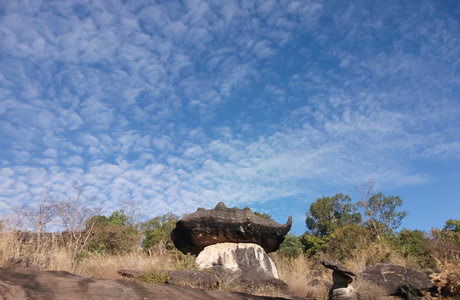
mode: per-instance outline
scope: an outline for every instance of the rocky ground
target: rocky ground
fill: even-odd
[[[248,294],[224,291],[194,289],[185,287],[163,284],[143,284],[124,279],[114,280],[105,280],[80,277],[64,271],[44,271],[25,269],[8,269],[0,268],[0,296],[6,300],[20,300],[24,299],[45,300],[73,300],[110,300],[114,299],[133,300],[174,300],[178,299],[189,300],[209,300],[213,299],[244,300],[285,299],[280,298],[257,296]]]

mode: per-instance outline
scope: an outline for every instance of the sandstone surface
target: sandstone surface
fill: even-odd
[[[185,254],[189,253],[197,255],[206,247],[211,245],[228,242],[237,243],[251,243],[259,245],[268,253],[276,251],[284,240],[285,235],[290,231],[293,218],[289,217],[288,222],[283,225],[256,215],[247,207],[243,209],[233,208],[227,208],[221,201],[214,209],[208,210],[200,208],[194,213],[178,221],[175,228],[171,234],[171,238],[177,248]]]
[[[278,278],[278,274],[274,263],[261,246],[255,244],[243,243],[220,243],[206,247],[198,256],[196,260],[197,265],[202,269],[221,269],[232,276],[261,277]]]
[[[217,299],[228,300],[272,300],[284,298],[255,296],[243,293],[209,290],[203,290],[164,284],[143,284],[128,280],[123,279],[115,280],[107,280],[87,278],[80,277],[64,271],[44,271],[25,269],[6,269],[0,268],[0,299],[9,300],[84,300],[112,300],[116,299],[129,300],[213,300]]]
[[[368,267],[358,275],[361,279],[370,281],[382,287],[388,295],[397,295],[405,297],[410,294],[414,296],[423,296],[426,292],[426,291],[432,287],[432,283],[429,277],[424,273],[411,269],[396,265],[384,263],[380,263],[373,266]]]

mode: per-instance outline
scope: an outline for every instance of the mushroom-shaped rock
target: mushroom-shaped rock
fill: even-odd
[[[276,251],[284,240],[286,234],[290,231],[292,224],[292,217],[289,217],[288,221],[284,226],[278,223],[261,217],[256,215],[247,207],[243,209],[233,208],[228,208],[220,201],[215,208],[210,210],[200,208],[195,212],[177,222],[175,228],[171,233],[171,238],[177,248],[184,253],[199,254],[205,247],[219,243],[231,242],[234,243],[253,243],[261,246],[267,253]]]
[[[337,271],[346,275],[357,276],[352,271],[341,265],[336,263],[325,260],[322,260],[321,263],[323,266],[327,268],[332,270]]]
[[[352,271],[339,264],[324,260],[320,263],[327,268],[333,270],[332,277],[333,281],[333,285],[329,293],[329,300],[360,300],[361,298],[357,290],[348,284],[352,283],[353,279],[351,276],[356,276]]]

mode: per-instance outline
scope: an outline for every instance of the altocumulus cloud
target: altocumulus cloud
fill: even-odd
[[[351,191],[353,186],[372,176],[383,189],[394,190],[438,183],[449,169],[426,169],[425,165],[438,162],[458,166],[460,155],[460,88],[459,5],[454,1],[391,1],[383,4],[334,1],[193,1],[98,1],[88,3],[84,1],[4,1],[0,5],[0,140],[0,209],[8,214],[10,207],[36,201],[46,194],[71,196],[73,183],[84,179],[87,185],[86,193],[105,201],[107,213],[120,207],[120,201],[137,201],[149,217],[168,212],[182,213],[193,211],[199,206],[211,207],[221,200],[229,205],[247,206],[266,211],[278,220],[294,214],[298,234],[304,227],[304,213],[312,201],[320,196]],[[409,195],[408,210],[416,204]],[[449,175],[458,179],[460,175],[454,172]]]

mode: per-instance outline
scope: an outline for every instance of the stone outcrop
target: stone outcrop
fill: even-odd
[[[349,285],[353,282],[353,278],[350,276],[356,276],[352,271],[339,264],[324,260],[320,262],[327,268],[333,270],[332,277],[333,281],[333,285],[329,293],[329,300],[360,300],[361,298],[357,290],[356,291],[353,287]]]
[[[272,260],[266,253],[263,248],[258,245],[252,244],[220,243],[206,247],[198,256],[196,260],[197,265],[202,269],[212,270],[213,272],[222,276],[238,278],[240,277],[251,278],[278,278],[278,274],[275,266]]]
[[[256,215],[247,207],[243,209],[233,208],[227,208],[221,201],[214,209],[208,210],[200,208],[194,213],[178,221],[175,228],[171,234],[171,238],[177,248],[185,254],[189,253],[197,255],[206,247],[212,245],[225,242],[240,243],[251,243],[259,245],[268,253],[276,251],[284,240],[285,235],[290,231],[293,218],[289,217],[288,222],[284,225],[268,220]]]
[[[75,300],[113,300],[118,299],[122,300],[131,299],[156,300],[173,300],[177,299],[186,300],[213,300],[217,299],[228,300],[253,300],[284,299],[279,298],[256,296],[248,294],[213,290],[203,290],[165,284],[143,284],[124,279],[114,280],[105,280],[80,277],[64,271],[43,271],[27,269],[6,269],[0,268],[0,299],[11,300],[24,300],[28,299],[41,300],[66,300],[70,299]]]
[[[219,283],[229,287],[248,292],[252,292],[258,290],[268,290],[280,295],[291,296],[288,285],[283,281],[278,279],[278,274],[274,263],[266,253],[263,248],[258,245],[254,244],[221,243],[206,247],[198,256],[196,260],[197,265],[207,273],[215,276],[219,279]]]
[[[217,289],[219,286],[219,279],[216,275],[209,273],[202,272],[197,270],[173,270],[169,272],[168,277],[166,283],[178,286],[182,286],[194,288],[210,290],[213,289]]]
[[[404,298],[419,299],[413,297],[423,297],[432,286],[432,283],[429,277],[424,273],[411,269],[396,265],[383,263],[381,263],[368,267],[358,275],[362,280],[366,280],[374,283],[382,287],[386,292],[389,295],[399,296]]]

